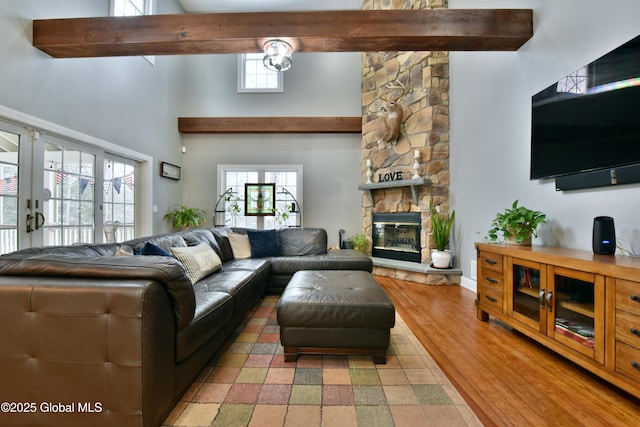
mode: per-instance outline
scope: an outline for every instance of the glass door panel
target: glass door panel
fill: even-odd
[[[104,162],[103,207],[104,229],[104,242],[120,242],[134,238],[135,232],[135,164],[131,161],[109,156]]]
[[[543,332],[546,330],[546,318],[544,313],[545,283],[544,271],[538,263],[529,262],[525,260],[513,259],[510,266],[511,280],[508,282],[512,284],[510,305],[511,311],[513,317],[530,326]]]
[[[67,245],[81,243],[93,243],[95,239],[95,168],[96,156],[81,149],[73,148],[65,142],[57,143],[53,137],[47,137],[48,141],[43,143],[44,160],[43,169],[42,212],[36,215],[36,229],[41,231],[42,245]]]
[[[0,254],[8,253],[17,249],[19,236],[18,231],[19,226],[18,215],[18,207],[19,163],[20,135],[16,133],[0,130]]]
[[[602,351],[603,333],[599,328],[599,324],[595,321],[598,310],[604,310],[604,277],[593,274],[558,268],[552,268],[550,273],[552,277],[554,288],[553,324],[550,319],[548,334],[557,340],[579,352],[590,357],[595,357],[596,348]]]

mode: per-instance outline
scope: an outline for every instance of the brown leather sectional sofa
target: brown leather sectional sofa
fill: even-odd
[[[234,259],[227,233],[247,234],[252,230],[216,228],[197,230],[140,238],[125,243],[32,248],[0,256],[0,425],[31,426],[159,426],[202,369],[247,313],[265,293],[281,291],[295,272],[301,270],[372,270],[372,260],[365,255],[352,250],[327,251],[327,235],[324,229],[285,229],[275,232],[279,254],[260,258]],[[170,253],[171,248],[193,246],[204,243],[213,248],[223,262],[221,268],[192,284],[179,260],[166,256],[116,256],[124,249],[136,253],[148,242]]]

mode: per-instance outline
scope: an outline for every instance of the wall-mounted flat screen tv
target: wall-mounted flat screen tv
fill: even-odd
[[[531,165],[529,178],[534,179],[554,177],[613,168],[640,163],[640,35],[548,87],[532,97]]]

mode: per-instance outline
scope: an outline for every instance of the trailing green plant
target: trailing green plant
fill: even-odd
[[[354,249],[362,252],[365,253],[367,252],[369,241],[368,237],[364,234],[363,233],[359,233],[349,238],[349,240],[353,246]]]
[[[239,204],[239,198],[233,194],[227,194],[224,199],[225,201],[225,207],[227,212],[231,215],[231,219],[226,219],[226,223],[232,222],[232,225],[235,226],[237,218],[241,212],[241,208]]]
[[[285,209],[286,210],[281,210],[277,208],[275,208],[275,219],[278,226],[278,228],[283,228],[289,218],[290,206],[286,204]]]
[[[437,212],[431,201],[430,203],[429,209],[432,228],[432,233],[434,242],[438,251],[444,251],[449,244],[451,231],[455,218],[455,210],[452,211],[450,215],[443,215]]]
[[[172,221],[173,229],[185,229],[192,226],[197,227],[202,223],[206,222],[205,213],[202,209],[196,208],[192,208],[182,205],[177,205],[176,209],[164,215],[163,219]]]
[[[491,224],[486,241],[497,242],[503,239],[513,239],[517,245],[532,236],[537,237],[537,229],[539,225],[546,222],[546,214],[539,211],[532,210],[522,206],[518,206],[518,200],[516,199],[510,208],[504,210],[504,212],[498,212]]]

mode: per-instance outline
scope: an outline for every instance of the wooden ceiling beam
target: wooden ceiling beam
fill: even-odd
[[[362,125],[362,117],[224,117],[220,118],[212,117],[179,117],[178,122],[178,128],[181,133],[202,134],[244,134],[267,133],[361,133]]]
[[[261,52],[263,43],[268,39],[281,38],[291,43],[295,52],[432,51],[515,51],[533,36],[532,9],[434,9],[430,10],[365,10],[240,13],[214,13],[158,15],[127,17],[103,17],[33,20],[33,46],[55,58],[160,55],[205,54],[227,54]]]

